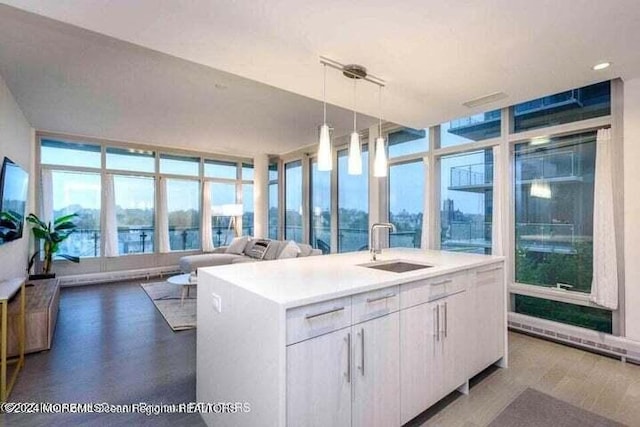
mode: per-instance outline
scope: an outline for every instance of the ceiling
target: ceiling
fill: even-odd
[[[322,69],[318,61],[320,54],[344,63],[359,63],[389,83],[384,93],[384,115],[387,120],[419,128],[457,117],[616,77],[627,79],[640,75],[640,55],[636,54],[640,39],[640,3],[635,0],[598,1],[514,0],[405,0],[398,2],[383,0],[255,0],[251,1],[199,0],[180,2],[173,0],[93,0],[89,2],[78,0],[4,0],[10,5],[212,68],[208,73],[236,78],[222,71],[315,99],[322,99]],[[287,96],[247,82],[247,90],[263,91],[263,102],[292,121],[274,122],[276,138],[298,138],[280,144],[302,144],[293,128],[318,125],[317,115],[311,103],[304,110]],[[93,73],[112,66],[112,55],[132,56],[142,50],[72,31],[59,29],[66,37],[65,43],[83,46],[93,55],[99,55],[85,46],[92,42],[107,45],[97,67],[82,63],[83,56],[75,60],[79,78],[100,96],[100,85],[92,83]],[[333,104],[348,108],[353,106],[352,85],[332,69],[328,74],[328,99]],[[360,84],[357,103],[359,111],[375,117],[379,112],[376,87]],[[472,109],[462,106],[464,102],[496,92],[506,92],[507,99]],[[125,56],[117,66],[127,77],[122,84],[133,78]],[[595,72],[590,67],[603,59],[614,63],[608,70]],[[329,121],[335,123],[344,119],[344,111],[331,111]],[[0,56],[1,72],[6,73],[5,57]],[[205,96],[200,105],[213,110]],[[254,123],[238,131],[251,133]],[[7,30],[2,29],[3,52]],[[148,96],[157,98],[150,84]],[[49,49],[64,49],[53,42]],[[229,102],[233,104],[231,93],[233,86],[229,85]],[[92,72],[80,75],[83,66]],[[289,148],[273,145],[273,151]],[[35,53],[32,62],[38,64]]]
[[[317,142],[317,126],[322,122],[322,103],[315,100],[251,80],[29,13],[0,5],[0,72],[30,123],[35,129],[155,145],[226,154],[251,156],[258,153],[281,154]],[[330,106],[328,111],[336,135],[348,134],[353,126],[352,111]],[[378,121],[370,117],[359,116],[358,128],[368,127]]]

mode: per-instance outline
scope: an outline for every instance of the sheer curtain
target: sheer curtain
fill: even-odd
[[[211,196],[211,181],[205,181],[202,187],[202,204],[201,227],[202,242],[201,243],[203,252],[209,252],[213,251],[214,247],[213,243],[212,226]]]
[[[493,146],[493,190],[492,225],[492,231],[491,235],[492,241],[492,255],[504,256],[503,241],[504,218],[503,213],[505,208],[504,191],[505,178],[502,157],[502,148],[499,146]]]
[[[429,160],[428,156],[423,158],[424,168],[424,190],[423,213],[422,225],[421,244],[421,249],[430,249],[429,241],[430,239],[429,227],[430,219],[430,200],[431,196],[430,183],[430,169]]]
[[[167,180],[164,178],[159,178],[158,213],[157,217],[158,223],[158,251],[161,253],[170,253],[169,223],[168,214],[167,185]]]
[[[104,209],[105,220],[104,239],[104,249],[106,257],[115,257],[119,256],[118,239],[115,196],[114,176],[110,174],[106,174],[104,179],[104,183],[103,187],[105,196],[104,200],[105,204]]]
[[[54,211],[53,202],[53,180],[52,171],[48,169],[42,169],[41,174],[41,185],[42,187],[41,192],[42,206],[41,217],[42,221],[46,223],[53,222]]]
[[[597,133],[595,170],[593,228],[593,277],[591,293],[591,301],[601,306],[615,310],[618,306],[618,282],[616,238],[614,223],[614,211],[611,145],[611,129],[600,129]]]

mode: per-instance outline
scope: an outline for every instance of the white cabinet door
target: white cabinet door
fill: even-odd
[[[472,339],[472,349],[470,353],[473,358],[470,364],[470,376],[475,375],[499,359],[504,355],[505,340],[505,293],[503,285],[504,279],[504,268],[500,265],[480,268],[475,272],[470,294],[474,331]]]
[[[400,377],[399,358],[400,354],[399,343],[399,313],[395,312],[357,325],[352,327],[353,345],[352,353],[354,370],[353,375],[354,399],[352,409],[353,427],[387,427],[400,425]]]
[[[441,324],[442,331],[441,336],[441,340],[444,350],[443,375],[442,381],[443,393],[442,397],[465,383],[469,377],[468,374],[468,360],[471,347],[469,343],[471,336],[472,327],[469,322],[469,314],[466,291],[448,297],[440,302]],[[482,325],[477,323],[476,327]]]
[[[347,328],[291,345],[287,347],[287,426],[294,427],[316,426],[321,427],[329,426],[346,427],[351,425],[351,378],[356,372],[350,372],[350,347],[352,339],[351,328]]]
[[[440,340],[439,325],[439,304],[436,302],[423,304],[400,311],[400,358],[401,410],[401,423],[405,424],[441,398],[442,366],[443,348]]]

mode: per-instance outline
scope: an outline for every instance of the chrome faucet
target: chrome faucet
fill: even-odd
[[[371,254],[371,260],[376,262],[376,254],[380,254],[382,251],[379,244],[379,239],[376,238],[376,234],[375,232],[377,229],[384,228],[390,229],[392,232],[396,232],[396,228],[394,224],[390,223],[375,223],[371,226],[370,235],[369,250]]]

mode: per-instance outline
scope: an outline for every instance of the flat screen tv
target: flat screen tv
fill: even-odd
[[[0,178],[0,245],[21,238],[23,234],[28,188],[28,173],[9,159],[5,157],[3,163]]]

